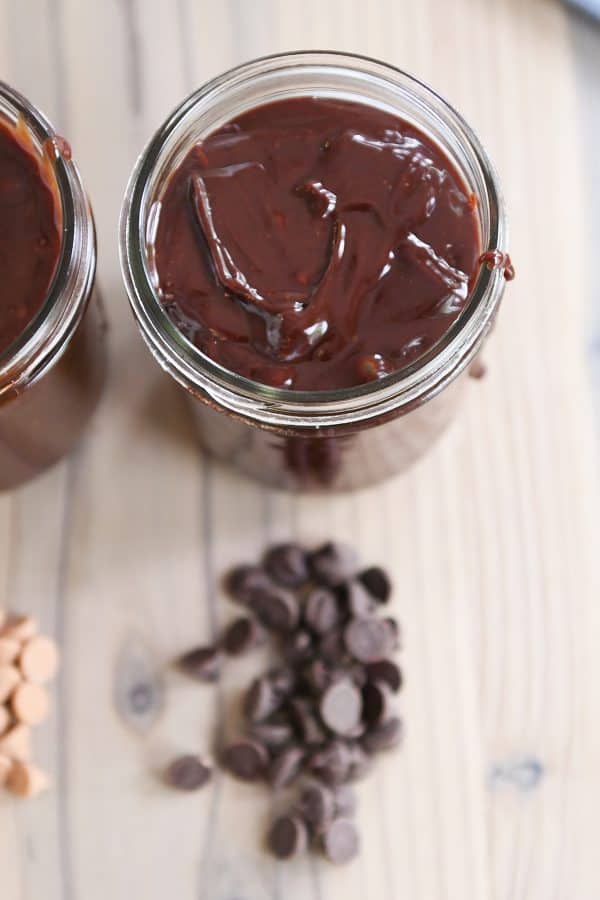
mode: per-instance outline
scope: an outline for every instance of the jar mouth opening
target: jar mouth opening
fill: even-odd
[[[446,129],[453,140],[450,148],[425,126],[430,136],[445,148],[465,180],[485,206],[480,215],[481,251],[505,251],[506,225],[503,202],[495,170],[475,133],[457,111],[428,85],[397,68],[365,56],[326,51],[300,51],[263,57],[232,69],[214,79],[187,97],[161,126],[140,157],[130,179],[121,216],[120,237],[121,266],[133,311],[143,336],[159,363],[188,389],[210,397],[216,404],[264,423],[291,424],[309,409],[313,424],[327,424],[368,417],[415,400],[427,382],[431,397],[472,360],[491,324],[504,284],[503,272],[482,265],[463,310],[437,342],[413,362],[375,381],[334,390],[308,391],[272,387],[239,375],[215,362],[185,337],[169,318],[160,301],[150,262],[153,230],[156,226],[157,200],[156,186],[161,171],[167,180],[194,143],[246,109],[291,96],[337,97],[385,108],[411,121],[401,102],[414,104],[414,113],[428,115],[439,130]],[[198,127],[198,119],[209,111],[209,124]],[[297,76],[293,85],[285,82],[291,75]],[[377,94],[377,89],[387,91],[384,100]],[[248,100],[248,85],[256,87]],[[424,121],[414,118],[422,129]]]
[[[13,342],[0,353],[0,398],[5,390],[17,390],[21,384],[35,379],[60,349],[66,337],[78,322],[82,311],[77,303],[65,303],[67,285],[73,286],[80,275],[78,263],[88,254],[86,283],[94,279],[95,253],[94,241],[90,239],[91,219],[89,229],[80,227],[81,220],[88,215],[87,202],[78,170],[65,150],[66,144],[58,135],[46,116],[16,90],[0,80],[0,118],[11,127],[24,127],[33,152],[39,157],[40,166],[47,170],[48,184],[55,196],[60,229],[60,251],[51,282],[45,298],[37,311]]]

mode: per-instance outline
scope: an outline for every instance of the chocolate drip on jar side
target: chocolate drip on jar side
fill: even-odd
[[[498,269],[502,270],[505,280],[510,281],[514,279],[515,275],[515,269],[509,254],[499,250],[485,251],[479,258],[479,263],[486,266],[491,271]]]

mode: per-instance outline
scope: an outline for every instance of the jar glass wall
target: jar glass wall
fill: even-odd
[[[99,399],[105,371],[105,321],[98,301],[94,296],[96,245],[92,215],[77,168],[73,162],[67,143],[57,135],[45,117],[23,97],[7,85],[0,83],[0,119],[5,126],[18,132],[31,154],[36,158],[56,199],[61,229],[60,253],[51,285],[40,308],[12,343],[0,353],[0,490],[10,489],[39,473],[68,453],[81,435]]]
[[[374,60],[341,54],[313,52],[287,54],[254,61],[219,77],[184,101],[154,136],[136,166],[127,191],[122,217],[120,245],[123,271],[133,311],[146,342],[162,367],[182,385],[190,396],[202,443],[208,450],[269,484],[292,489],[328,490],[357,488],[402,470],[425,451],[452,418],[460,394],[461,376],[480,349],[493,321],[504,288],[503,268],[482,265],[465,308],[437,344],[408,366],[374,382],[340,390],[310,392],[280,389],[253,382],[221,367],[195,347],[175,327],[161,306],[153,251],[162,198],[170,178],[194,145],[220,126],[253,107],[292,97],[319,97],[372,105],[409,121],[437,143],[453,163],[477,201],[482,252],[506,252],[506,223],[494,168],[473,132],[456,111],[432,90],[409,75]]]

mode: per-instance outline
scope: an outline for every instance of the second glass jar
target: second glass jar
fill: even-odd
[[[72,160],[69,147],[40,112],[26,99],[7,85],[0,83],[0,117],[8,128],[18,130],[30,153],[44,169],[55,193],[61,220],[61,249],[53,281],[40,309],[15,340],[0,355],[0,491],[15,488],[55,463],[72,449],[81,436],[99,400],[106,370],[106,322],[94,289],[96,266],[96,243],[92,213],[77,168]]]

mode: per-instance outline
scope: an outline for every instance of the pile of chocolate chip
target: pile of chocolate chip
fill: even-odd
[[[237,656],[271,639],[279,662],[252,681],[243,698],[243,721],[239,736],[220,750],[219,761],[231,774],[245,781],[263,780],[276,791],[300,783],[299,794],[287,813],[274,820],[266,840],[273,855],[288,860],[309,846],[319,849],[333,862],[347,862],[358,853],[359,836],[352,818],[356,801],[349,783],[366,776],[377,754],[396,747],[402,739],[402,721],[391,709],[391,698],[402,686],[401,670],[391,657],[401,643],[396,619],[380,614],[391,594],[390,578],[379,566],[360,570],[355,552],[348,546],[330,542],[311,552],[294,543],[276,545],[267,551],[262,565],[237,567],[225,580],[228,593],[247,613],[230,624],[217,645],[194,648],[179,661],[185,672],[201,681],[216,681],[226,655]],[[211,767],[196,756],[187,756],[173,761],[167,773],[168,781],[182,789],[195,789],[209,781]]]

